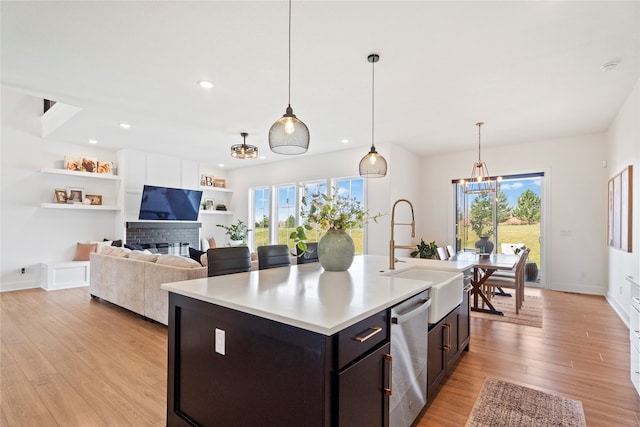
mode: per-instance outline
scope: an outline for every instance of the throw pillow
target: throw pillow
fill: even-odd
[[[208,259],[207,254],[205,251],[200,258],[200,264],[203,266],[208,266]]]
[[[194,268],[201,267],[200,263],[192,259],[176,255],[161,255],[156,262],[156,264],[165,265],[176,267],[190,268]]]
[[[73,261],[90,261],[90,253],[96,252],[97,244],[93,243],[77,243],[76,248],[76,252]]]
[[[210,238],[208,239],[209,247],[210,248],[216,248],[216,242],[214,238]]]
[[[127,249],[134,250],[141,250],[145,249],[142,245],[136,244],[126,244],[123,246]]]
[[[189,254],[190,258],[194,260],[200,262],[198,263],[202,264],[201,259],[202,255],[207,253],[204,251],[202,251],[189,247]]]
[[[92,241],[89,243],[94,243],[97,245],[96,252],[98,253],[102,253],[102,250],[106,247],[111,247],[112,245],[112,241]]]
[[[147,262],[156,262],[157,260],[160,256],[159,254],[153,254],[145,252],[135,251],[131,251],[129,254],[128,258]]]
[[[106,239],[102,240],[106,242],[109,241],[111,242],[111,246],[118,247],[122,247],[122,240],[112,240],[104,238]]]

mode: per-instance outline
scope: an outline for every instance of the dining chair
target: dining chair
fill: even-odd
[[[297,264],[303,264],[317,262],[319,261],[318,257],[317,242],[309,242],[305,244],[307,245],[307,249],[303,254],[300,249],[296,247],[297,249]]]
[[[456,253],[452,245],[447,245],[446,248],[448,253],[448,257],[450,258],[457,254]]]
[[[513,289],[515,294],[515,306],[516,314],[519,314],[519,311],[522,307],[524,299],[524,269],[529,253],[529,248],[521,252],[513,274],[495,273],[490,276],[484,283],[485,290],[485,294],[489,296],[493,294],[495,288],[504,288]]]
[[[439,259],[442,260],[446,260],[449,258],[447,252],[447,250],[443,247],[437,247],[437,254]]]
[[[259,270],[281,267],[290,266],[291,264],[290,251],[287,245],[281,244],[283,245],[269,245],[261,246],[257,248]]]
[[[251,271],[251,261],[249,248],[245,246],[240,247],[221,247],[209,249],[207,251],[208,277]]]

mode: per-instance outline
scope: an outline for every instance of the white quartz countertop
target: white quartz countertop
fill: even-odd
[[[162,284],[161,288],[171,292],[326,335],[332,335],[382,310],[390,307],[434,285],[439,281],[447,280],[459,274],[464,269],[442,261],[427,264],[425,260],[406,258],[391,272],[388,267],[388,257],[366,255],[355,257],[353,264],[346,272],[327,272],[317,263],[306,264],[177,282]],[[433,280],[399,278],[392,275],[415,267],[441,270],[433,275]]]

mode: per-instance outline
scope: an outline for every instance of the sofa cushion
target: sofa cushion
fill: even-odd
[[[161,255],[156,262],[156,264],[165,265],[176,267],[189,268],[197,268],[202,267],[200,263],[192,259],[176,255]]]
[[[74,255],[73,261],[90,261],[90,253],[96,252],[97,247],[97,243],[77,243],[76,248],[75,257]]]
[[[131,251],[128,256],[128,258],[147,262],[156,262],[160,256],[160,254],[152,254],[147,251]]]
[[[92,241],[89,243],[94,243],[97,245],[96,252],[97,253],[101,253],[102,249],[106,247],[111,247],[112,245],[112,241]]]
[[[131,251],[129,249],[125,248],[110,246],[102,248],[101,253],[99,254],[104,255],[127,258],[128,256]]]

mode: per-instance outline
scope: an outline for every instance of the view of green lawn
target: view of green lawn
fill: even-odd
[[[494,238],[490,238],[496,245],[494,251],[498,253],[501,251],[501,243],[524,243],[528,249],[530,247],[529,260],[536,262],[540,268],[540,245],[539,241],[540,229],[540,223],[535,224],[513,225],[500,224],[498,227],[498,243]],[[474,243],[479,239],[475,233],[469,228],[468,240],[467,247],[473,247]]]
[[[363,253],[363,229],[355,229],[349,230],[355,245],[355,255]],[[268,233],[268,228],[259,228],[255,227],[253,231],[256,243],[256,247],[269,244]],[[295,250],[293,240],[289,239],[289,236],[293,229],[278,229],[278,244],[286,244],[293,250]],[[314,241],[310,232],[308,235],[310,241]]]

